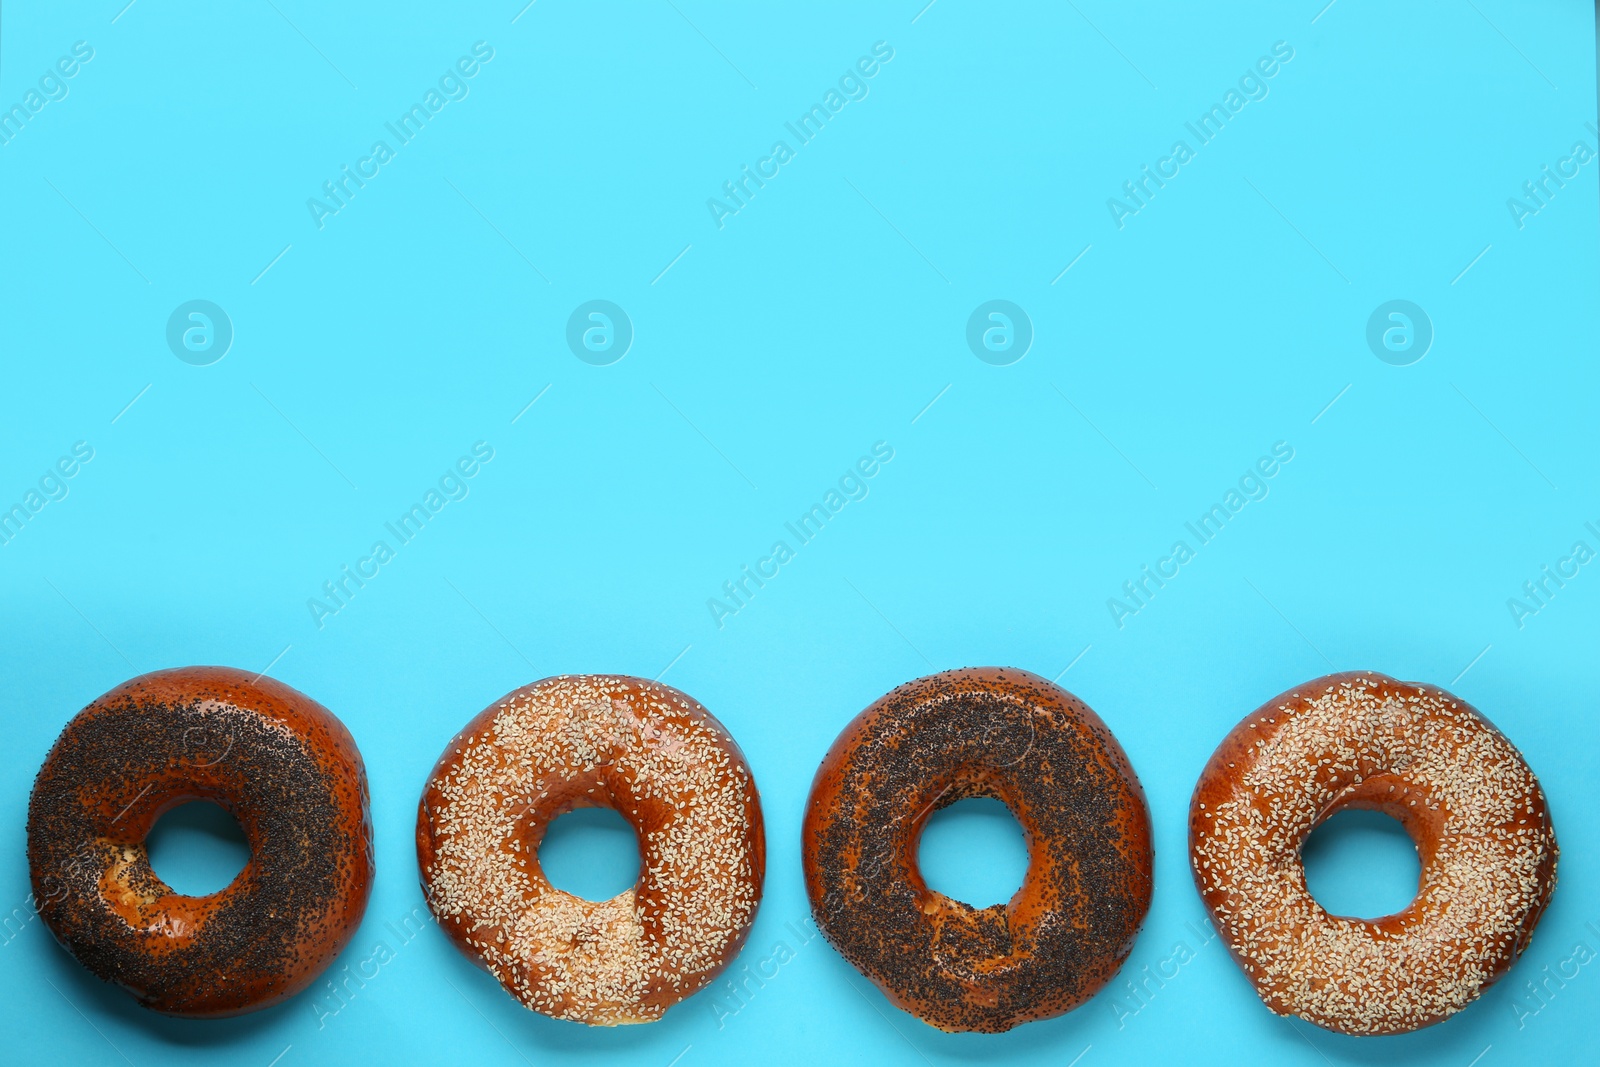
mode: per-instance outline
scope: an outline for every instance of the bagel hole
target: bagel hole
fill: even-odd
[[[1022,886],[1029,864],[1025,833],[1006,804],[994,798],[965,798],[933,813],[925,824],[918,846],[918,864],[925,883],[934,891],[979,909],[1009,901]]]
[[[538,860],[546,878],[556,888],[592,902],[607,900],[633,887],[641,874],[642,864],[636,832],[621,814],[609,808],[587,806],[564,813],[550,823],[538,847]]]
[[[179,895],[206,896],[225,890],[244,869],[252,855],[245,834],[233,815],[213,802],[199,800],[187,802],[164,813],[152,828],[145,841],[149,862],[156,875]]]
[[[1419,891],[1421,868],[1415,842],[1400,822],[1381,811],[1348,809],[1337,812],[1313,829],[1301,851],[1308,890],[1320,906],[1331,915],[1361,919],[1375,919],[1398,913],[1409,905]]]

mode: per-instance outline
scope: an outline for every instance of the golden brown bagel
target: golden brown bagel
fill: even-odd
[[[1554,890],[1558,846],[1539,781],[1514,746],[1470,705],[1438,687],[1400,682],[1375,672],[1351,672],[1315,679],[1268,702],[1230,731],[1206,766],[1195,789],[1190,812],[1191,861],[1197,886],[1225,943],[1268,1007],[1344,1034],[1399,1034],[1436,1023],[1467,1006],[1521,955]],[[1346,807],[1379,810],[1402,822],[1416,843],[1421,864],[1418,894],[1402,912],[1373,920],[1330,915],[1309,895],[1300,856],[1302,844],[1317,825]]]
[[[762,893],[764,841],[759,795],[741,751],[721,723],[692,698],[668,686],[638,678],[596,675],[553,677],[515,691],[479,714],[449,743],[428,781],[418,810],[417,847],[424,893],[442,928],[469,958],[492,973],[524,1006],[554,1017],[598,1025],[650,1022],[710,981],[737,953],[748,934]],[[642,865],[637,885],[606,901],[589,902],[551,886],[539,865],[537,849],[551,821],[567,811],[586,806],[609,806],[623,815],[638,833]]]

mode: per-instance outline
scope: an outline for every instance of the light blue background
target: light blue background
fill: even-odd
[[[25,912],[24,811],[33,773],[73,712],[134,673],[196,662],[266,670],[333,708],[359,739],[372,780],[379,876],[365,924],[335,973],[388,943],[395,957],[331,1018],[308,997],[251,1018],[209,1024],[156,1019],[82,971],[34,920],[0,946],[0,1036],[9,1062],[299,1064],[396,1060],[542,1064],[1243,1062],[1491,1064],[1590,1059],[1600,977],[1593,965],[1518,1012],[1518,987],[1599,940],[1595,767],[1599,569],[1589,565],[1520,629],[1506,602],[1600,523],[1594,357],[1600,253],[1594,162],[1519,230],[1506,202],[1579,139],[1595,145],[1594,11],[1582,2],[1111,4],[786,4],[755,10],[703,0],[339,6],[260,0],[232,4],[8,3],[0,14],[0,105],[10,107],[79,39],[95,56],[0,152],[6,224],[0,250],[0,505],[11,506],[80,439],[95,456],[1,551],[0,905]],[[1521,967],[1458,1018],[1413,1036],[1357,1041],[1269,1015],[1214,940],[1141,1006],[1118,981],[1078,1012],[996,1037],[942,1035],[894,1009],[819,938],[807,943],[797,830],[814,766],[847,719],[902,680],[966,664],[1011,664],[1062,680],[1112,725],[1142,776],[1156,824],[1158,892],[1127,974],[1162,963],[1203,921],[1186,866],[1185,813],[1194,777],[1227,728],[1280,690],[1335,668],[1367,668],[1453,687],[1506,730],[1545,782],[1563,845],[1560,889]],[[402,946],[392,929],[421,904],[412,841],[415,798],[442,745],[470,716],[513,687],[558,672],[663,673],[731,727],[755,768],[770,830],[767,896],[742,964],[795,954],[731,1016],[700,995],[654,1026],[595,1032],[525,1012],[430,929]],[[496,51],[468,87],[319,231],[305,205],[479,39]],[[319,630],[306,604],[479,440],[496,451],[469,488]],[[719,231],[705,205],[879,40],[895,51],[868,87]],[[868,488],[719,630],[706,604],[879,440],[895,450]],[[1279,440],[1294,461],[1121,630],[1106,605]],[[1295,58],[1120,231],[1105,205],[1279,40]],[[991,298],[1025,307],[1036,331],[1031,352],[1008,368],[980,362],[964,344],[967,314]],[[1415,301],[1432,316],[1433,349],[1412,367],[1381,363],[1363,340],[1369,312],[1391,298]],[[631,352],[609,368],[580,362],[563,340],[569,313],[591,298],[622,305],[636,328]],[[228,310],[236,338],[215,366],[181,363],[163,340],[171,310],[198,297]]]

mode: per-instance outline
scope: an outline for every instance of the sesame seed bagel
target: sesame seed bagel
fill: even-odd
[[[802,829],[804,875],[814,917],[829,942],[898,1006],[941,1030],[995,1032],[1063,1013],[1086,1001],[1112,977],[1130,952],[1151,900],[1153,856],[1149,813],[1140,783],[1120,745],[1097,715],[1070,693],[1033,674],[1010,668],[975,668],[938,673],[900,686],[857,715],[834,742],[815,776]],[[924,825],[933,812],[967,797],[992,797],[1005,803],[1025,831],[1030,862],[1023,884],[1008,903],[977,909],[928,888],[917,866],[917,847]]]
[[[555,677],[518,689],[480,713],[450,742],[428,781],[419,807],[417,845],[423,889],[435,917],[457,946],[530,1009],[563,1019],[599,1026],[649,1022],[708,983],[739,951],[753,922],[763,887],[765,847],[759,796],[746,760],[727,730],[701,704],[674,688],[634,677],[593,675]],[[569,810],[592,806],[612,807],[632,825],[638,836],[642,870],[635,885],[607,901],[590,902],[551,886],[539,865],[538,848],[551,821]]]
[[[1197,784],[1190,811],[1191,858],[1196,884],[1220,934],[1261,998],[1274,1013],[1297,1015],[1330,1030],[1359,1036],[1403,1033],[1439,1022],[1469,1005],[1523,953],[1554,890],[1558,848],[1540,782],[1514,746],[1470,704],[1437,687],[1399,681],[1370,671],[1320,677],[1270,701],[1234,728],[1211,757]],[[1416,844],[1421,866],[1418,892],[1409,906],[1392,916],[1364,919],[1330,915],[1311,897],[1299,852],[1312,829],[1338,811],[1351,808],[1383,811],[1403,824]]]
[[[133,679],[96,700],[72,719],[55,743],[36,779],[29,804],[27,832],[30,873],[40,916],[59,942],[95,975],[128,989],[144,1006],[165,1014],[196,1017],[237,1015],[277,1003],[307,987],[349,942],[366,909],[374,868],[367,781],[355,741],[338,719],[312,699],[274,680],[219,666],[162,670]],[[245,832],[251,859],[227,888],[202,897],[178,894],[152,871],[144,840],[163,812],[196,798],[214,802],[231,813]]]

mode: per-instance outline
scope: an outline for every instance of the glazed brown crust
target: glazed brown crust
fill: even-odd
[[[804,873],[814,918],[831,944],[900,1007],[942,1030],[995,1032],[1069,1011],[1085,1001],[1110,979],[1129,954],[1151,901],[1153,854],[1149,813],[1141,786],[1123,750],[1100,718],[1076,697],[1034,674],[1011,668],[973,668],[931,675],[896,688],[857,716],[833,743],[814,779],[802,829]],[[929,889],[916,866],[917,843],[931,813],[963,798],[980,796],[1002,800],[1024,828],[1030,863],[1023,885],[1007,904],[976,909]]]
[[[279,682],[225,667],[190,667],[154,672],[122,684],[77,714],[54,744],[35,781],[28,811],[28,853],[33,889],[41,917],[60,943],[97,976],[125,987],[146,1007],[173,1016],[207,1017],[235,1015],[271,1006],[306,988],[349,941],[365,911],[374,871],[370,809],[364,765],[349,731],[323,706]],[[233,884],[201,898],[177,894],[152,872],[143,840],[163,812],[196,798],[212,801],[230,812],[244,831],[252,856]]]
[[[1264,1002],[1277,1014],[1295,1014],[1330,1030],[1358,1035],[1403,1033],[1436,1023],[1466,1006],[1508,969],[1525,949],[1554,889],[1558,850],[1544,793],[1518,750],[1472,706],[1438,687],[1402,682],[1374,672],[1348,672],[1315,679],[1269,701],[1228,733],[1203,770],[1190,805],[1190,853],[1196,884],[1222,938]],[[1308,893],[1299,851],[1315,826],[1347,807],[1382,811],[1400,821],[1415,841],[1421,865],[1418,893],[1407,909],[1372,920],[1329,915]]]
[[[674,688],[634,677],[594,675],[553,677],[515,691],[480,713],[450,742],[426,784],[419,807],[416,840],[423,891],[440,925],[456,946],[531,1010],[593,1026],[649,1022],[708,983],[735,957],[746,940],[760,901],[765,867],[765,839],[759,796],[745,758],[726,728],[700,704]],[[606,901],[590,902],[552,887],[539,866],[537,849],[550,823],[570,809],[599,805],[617,810],[638,833],[642,867],[636,886]]]

